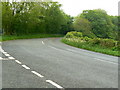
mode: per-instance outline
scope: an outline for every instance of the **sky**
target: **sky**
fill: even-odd
[[[99,9],[103,9],[104,10],[110,15],[116,16],[117,15],[118,17],[118,3],[120,0],[54,0],[52,1],[56,1],[60,3],[61,5],[62,3],[62,5],[61,9],[67,14],[71,15],[72,16],[76,16],[80,14],[80,12],[81,14],[83,10],[88,10]]]

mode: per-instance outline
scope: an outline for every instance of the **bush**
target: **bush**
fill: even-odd
[[[82,37],[83,36],[81,32],[72,31],[74,32],[70,32],[76,37]]]
[[[68,32],[65,37],[66,38],[74,38],[74,35],[70,32]]]
[[[85,42],[86,40],[87,42],[91,40],[92,39],[86,36],[83,38]]]
[[[98,45],[102,47],[113,48],[111,49],[116,50],[120,49],[119,46],[118,44],[117,46],[117,41],[113,40],[114,39],[109,39],[97,38],[93,38],[93,39],[86,36],[84,38],[81,32],[71,31],[73,32],[68,32],[65,37],[66,38],[67,38],[73,41],[78,42],[85,42],[92,45]]]
[[[101,39],[100,41],[100,45],[104,47],[104,46],[109,48],[114,47],[118,46],[117,45],[117,41],[110,39]]]
[[[81,32],[71,31],[73,32],[68,32],[65,37],[68,38],[73,38],[82,37],[83,36]]]
[[[96,44],[99,45],[101,40],[100,38],[95,38],[90,40],[89,39],[89,43],[90,43],[94,45]]]
[[[117,45],[117,41],[110,39],[103,39],[99,38],[95,38],[90,40],[89,39],[89,43],[93,44],[94,45],[99,45],[103,47],[108,47],[109,48],[118,46]]]

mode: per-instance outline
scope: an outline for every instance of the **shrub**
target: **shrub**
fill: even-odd
[[[73,32],[68,32],[65,37],[68,38],[73,38],[82,37],[83,36],[81,32],[71,31]]]
[[[96,44],[99,45],[101,40],[100,38],[95,38],[90,40],[89,39],[89,43],[90,43],[94,45]]]
[[[76,37],[82,37],[83,36],[81,32],[72,31],[74,32],[70,32]]]
[[[65,37],[66,38],[74,38],[74,35],[70,32],[68,32]]]
[[[92,45],[96,45],[106,48],[104,47],[109,48],[110,48],[114,50],[119,50],[120,48],[120,44],[118,45],[117,46],[117,41],[113,40],[114,39],[109,39],[97,38],[93,38],[93,39],[86,36],[84,38],[81,32],[71,31],[73,32],[68,32],[65,37],[66,38],[70,40],[70,41],[79,42],[77,43],[81,42],[79,43],[84,42],[85,42]]]
[[[117,42],[115,40],[109,39],[101,39],[100,44],[102,46],[111,47],[115,47]]]
[[[87,42],[91,40],[92,39],[86,36],[83,38],[85,42],[86,40]]]

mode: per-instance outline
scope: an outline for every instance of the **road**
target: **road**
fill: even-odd
[[[118,57],[102,54],[94,52],[76,48],[71,46],[69,46],[60,42],[60,38],[45,38],[43,39],[31,39],[19,40],[7,41],[3,42],[1,51],[3,54],[3,59],[1,59],[2,63],[2,87],[5,88],[118,88]]]

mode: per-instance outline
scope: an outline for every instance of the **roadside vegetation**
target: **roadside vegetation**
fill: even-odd
[[[1,10],[2,8],[2,19],[0,17],[0,20],[2,20],[2,31],[0,33],[2,33],[1,40],[2,41],[20,39],[38,38],[53,37],[60,37],[66,35],[61,41],[65,43],[73,46],[90,50],[94,51],[108,54],[112,55],[119,56],[119,43],[120,39],[118,34],[120,34],[120,27],[117,26],[120,24],[120,16],[112,16],[108,15],[106,11],[100,9],[90,10],[84,10],[82,13],[75,17],[71,17],[71,16],[66,14],[61,8],[62,5],[57,2],[11,2],[13,3],[7,2],[2,2],[2,7],[0,7]],[[75,32],[70,32],[73,31]]]
[[[74,31],[72,32],[68,32],[66,35],[62,40],[62,42],[66,43],[66,44],[80,48],[81,48],[93,51],[102,53],[116,56],[120,56],[120,52],[119,54],[120,48],[120,40],[119,36],[120,32],[120,28],[118,26],[120,23],[120,17],[118,16],[112,16],[108,15],[106,11],[99,9],[95,9],[97,10],[84,10],[81,14],[74,18],[73,25]]]
[[[64,34],[69,31],[71,30],[71,26],[73,18],[70,16],[66,14],[60,9],[61,6],[62,5],[56,2],[11,2],[13,3],[7,2],[2,2],[2,27],[3,39],[10,36],[10,39],[13,35],[13,38],[17,36],[18,37],[24,38],[24,35],[26,35],[25,38],[31,35],[37,35],[36,37],[40,37],[38,35],[43,36],[42,34],[47,34],[46,36],[50,36],[54,34]],[[32,38],[31,36],[30,38]]]
[[[84,37],[81,32],[77,32],[73,31],[74,32],[68,32],[66,35],[61,41],[69,45],[80,48],[89,50],[102,53],[116,56],[120,56],[119,52],[120,48],[120,44],[118,47],[118,41],[112,39],[108,39],[96,38],[90,38],[86,36]]]
[[[0,37],[1,38],[0,41],[14,40],[19,39],[30,39],[39,38],[43,38],[56,37],[63,37],[63,35],[57,34],[31,34],[27,35],[5,35]]]

